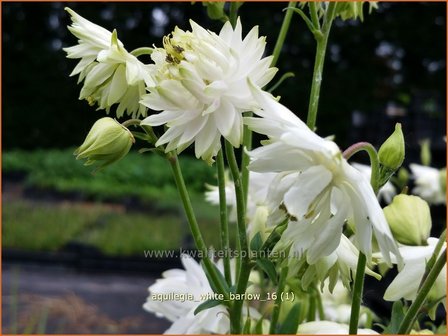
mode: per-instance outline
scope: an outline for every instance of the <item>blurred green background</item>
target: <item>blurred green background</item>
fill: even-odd
[[[155,155],[132,153],[120,162],[93,176],[90,168],[86,168],[72,156],[72,152],[83,140],[92,124],[105,114],[77,99],[81,85],[76,84],[78,78],[68,77],[77,61],[66,59],[62,48],[76,44],[76,40],[67,30],[70,20],[63,7],[69,6],[86,18],[110,30],[117,28],[120,39],[128,50],[143,46],[161,45],[162,36],[169,33],[176,25],[188,30],[188,17],[214,31],[219,31],[222,24],[208,18],[201,3],[69,3],[50,2],[46,3],[2,3],[3,104],[2,159],[4,212],[3,217],[3,246],[31,250],[58,250],[73,242],[94,246],[104,253],[112,255],[139,255],[144,248],[168,249],[192,245],[168,165]],[[431,139],[434,166],[445,165],[445,97],[446,3],[409,3],[380,3],[377,11],[365,16],[364,22],[336,20],[330,36],[325,67],[317,125],[319,134],[324,136],[334,134],[340,147],[345,148],[355,141],[369,141],[378,146],[392,132],[395,122],[402,122],[407,144],[407,162],[418,162],[419,141],[426,138]],[[279,75],[292,70],[296,75],[274,92],[283,103],[305,120],[306,116],[315,49],[313,37],[299,17],[295,15],[278,63]],[[190,157],[188,149],[181,160],[208,243],[216,247],[217,208],[205,204],[203,197],[206,183],[215,183],[214,168]],[[246,3],[239,9],[245,35],[256,24],[260,24],[260,35],[267,35],[267,54],[271,53],[282,21],[286,2],[278,3]]]

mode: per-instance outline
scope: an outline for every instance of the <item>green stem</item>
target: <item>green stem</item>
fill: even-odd
[[[237,208],[237,227],[238,239],[240,248],[239,253],[240,264],[238,276],[236,280],[236,294],[243,294],[247,288],[247,284],[250,272],[249,257],[250,257],[247,239],[245,220],[245,208],[244,195],[239,171],[233,147],[227,140],[225,146],[227,160],[232,176],[234,182]],[[231,333],[241,333],[241,317],[243,300],[236,300],[234,303],[231,316],[232,325],[231,326]]]
[[[215,266],[214,268],[211,261],[208,257],[208,249],[203,239],[199,228],[185,183],[179,163],[177,155],[170,153],[167,156],[169,162],[173,173],[177,188],[179,192],[184,208],[196,246],[205,258],[202,259],[205,267],[210,275],[215,289],[218,288],[219,292],[224,295],[224,296],[227,301],[229,294],[224,287],[223,287],[218,279],[218,275]]]
[[[225,182],[225,172],[224,161],[223,148],[218,153],[216,158],[217,168],[218,181],[219,195],[220,217],[220,225],[221,247],[224,252],[224,259],[223,257],[225,279],[230,286],[231,284],[231,275],[229,253],[229,237],[227,209],[226,199]]]
[[[120,124],[125,127],[134,126],[139,126],[141,122],[141,120],[139,119],[129,119]]]
[[[373,145],[367,142],[360,142],[352,145],[343,152],[343,157],[347,160],[351,158],[355,154],[361,151],[366,151],[369,155],[371,166],[371,184],[375,194],[377,194],[379,189],[379,161],[377,152]]]
[[[359,316],[362,298],[363,289],[364,283],[364,275],[366,264],[367,259],[364,254],[360,252],[359,254],[357,267],[354,285],[353,290],[352,300],[350,321],[349,328],[349,335],[357,334],[357,330],[359,321]]]
[[[252,131],[244,124],[243,142],[243,146],[241,162],[241,179],[245,204],[247,204],[247,200],[249,187],[249,171],[248,166],[250,161],[250,157],[246,151],[251,150],[252,146]],[[246,115],[248,117],[252,117],[253,113],[248,111]]]
[[[349,328],[349,334],[356,334],[357,332],[362,295],[363,295],[364,277],[365,270],[367,259],[363,253],[359,252],[358,262],[353,290],[353,296],[352,300],[350,321]],[[377,194],[379,189],[379,163],[377,151],[370,143],[364,142],[360,142],[351,146],[346,150],[343,153],[344,158],[348,160],[352,156],[356,153],[363,150],[367,152],[369,156],[371,165],[371,179],[370,183],[375,194]]]
[[[269,334],[276,334],[277,330],[277,324],[280,313],[281,305],[283,301],[282,298],[282,294],[284,290],[286,282],[286,278],[288,273],[288,267],[284,267],[281,271],[279,280],[277,288],[275,303],[273,309],[270,327]]]
[[[430,291],[439,274],[447,263],[446,256],[446,248],[435,263],[428,275],[416,297],[403,319],[399,327],[397,334],[409,334],[418,314],[424,303],[426,298]]]
[[[427,263],[424,277],[422,279],[422,284],[430,270],[434,265],[441,250],[446,242],[446,229],[445,229],[440,236],[438,241],[434,249],[433,253],[431,257]]]
[[[282,48],[288,31],[294,10],[298,2],[292,1],[288,3],[288,8],[284,17],[282,24],[274,49],[273,54],[273,58],[271,63],[271,67],[275,66],[277,62]]]
[[[320,30],[320,24],[318,16],[317,7],[315,2],[314,1],[310,1],[312,2],[309,2],[310,15],[312,20],[313,25],[316,30]]]
[[[313,73],[312,83],[307,120],[307,124],[310,129],[314,131],[316,122],[318,107],[322,77],[327,44],[328,39],[337,4],[334,2],[330,2],[324,18],[324,22],[320,31],[318,30],[321,34],[315,34],[317,45],[315,61]],[[310,6],[315,4],[310,2]]]
[[[142,47],[140,48],[134,49],[134,50],[130,52],[133,56],[138,57],[144,55],[151,55],[154,49],[152,48],[146,47]]]

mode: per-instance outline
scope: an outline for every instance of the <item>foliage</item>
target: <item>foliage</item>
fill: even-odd
[[[82,163],[75,160],[72,154],[72,149],[64,150],[47,150],[27,151],[17,150],[3,153],[3,160],[2,164],[4,173],[23,172],[27,174],[26,179],[26,185],[43,188],[49,188],[64,192],[79,192],[96,200],[105,200],[125,198],[133,196],[152,203],[153,208],[177,205],[177,193],[169,166],[165,160],[157,155],[139,154],[131,152],[122,160],[102,171],[92,175],[92,169],[84,167]],[[184,156],[181,161],[185,175],[186,184],[193,193],[200,193],[204,191],[206,183],[214,183],[214,169],[199,161]]]

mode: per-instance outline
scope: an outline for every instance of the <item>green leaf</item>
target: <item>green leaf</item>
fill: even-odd
[[[260,231],[259,233],[258,231],[257,233],[252,239],[250,243],[250,246],[251,250],[255,251],[259,251],[261,248],[263,244],[263,243]]]
[[[196,315],[200,312],[204,310],[212,308],[219,305],[224,303],[218,300],[210,299],[200,304],[194,311],[194,315]]]
[[[229,293],[230,291],[229,287],[223,275],[219,269],[217,268],[215,264],[211,263],[212,267],[214,268],[215,272],[217,275],[217,281],[220,283],[221,287],[225,289],[226,293]],[[215,284],[206,267],[204,265],[202,260],[201,264],[204,271],[211,287],[214,292],[216,293],[220,293],[218,289],[219,287]]]
[[[261,248],[261,250],[266,251],[270,251],[276,244],[280,239],[283,232],[286,230],[289,219],[286,219],[275,227],[274,229],[268,237]]]
[[[299,321],[300,307],[300,303],[296,303],[291,309],[288,314],[283,323],[278,330],[277,334],[296,334],[298,329]]]
[[[274,264],[270,260],[266,258],[261,258],[263,259],[258,259],[256,260],[256,264],[267,274],[271,281],[275,284],[277,283],[277,273]]]
[[[245,323],[246,324],[244,324],[242,333],[247,335],[250,334],[251,334],[251,319],[248,313]]]
[[[253,333],[258,334],[262,335],[263,333],[263,319],[265,318],[261,317],[257,322],[255,326],[255,332]]]
[[[404,305],[403,304],[401,300],[394,302],[393,306],[392,307],[391,319],[389,324],[385,329],[383,333],[384,334],[397,334],[400,325],[405,315]]]

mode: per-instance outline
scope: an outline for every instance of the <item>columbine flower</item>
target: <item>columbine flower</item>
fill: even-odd
[[[181,255],[181,260],[185,270],[175,269],[164,271],[162,279],[157,279],[155,283],[149,287],[150,294],[146,302],[143,307],[146,311],[154,313],[159,317],[164,317],[173,323],[169,329],[165,331],[165,334],[227,334],[230,330],[230,323],[227,310],[224,305],[220,305],[207,309],[203,310],[194,316],[195,309],[203,302],[207,300],[207,296],[213,295],[213,291],[201,266],[191,257],[187,255]],[[242,312],[247,315],[248,310],[251,318],[259,318],[260,314],[254,309],[245,307]],[[222,269],[222,265],[218,262],[217,267]]]
[[[446,197],[445,192],[442,187],[442,182],[446,181],[446,171],[442,170],[445,174],[442,175],[440,170],[430,167],[424,166],[417,164],[410,164],[410,168],[414,179],[416,187],[411,191],[424,199],[431,204],[446,204]]]
[[[77,155],[76,159],[87,159],[85,165],[91,165],[97,163],[99,163],[97,170],[123,158],[129,151],[135,140],[131,132],[125,127],[112,118],[105,117],[96,121],[89,132],[84,142],[79,148],[75,150],[74,155]]]
[[[349,325],[328,321],[314,321],[312,322],[307,322],[302,324],[298,326],[297,334],[349,334]],[[380,334],[374,330],[368,329],[358,329],[358,334]]]
[[[305,124],[290,111],[276,101],[272,96],[253,87],[253,94],[262,109],[253,111],[263,118],[245,118],[250,128],[259,133],[268,135],[270,140],[261,147],[251,151],[250,170],[260,172],[280,172],[271,184],[270,199],[279,208],[284,208],[291,218],[287,228],[289,235],[283,234],[281,239],[291,241],[293,250],[298,254],[306,252],[307,262],[313,264],[322,257],[330,255],[339,245],[345,220],[351,219],[355,224],[355,241],[358,248],[370,258],[373,231],[381,251],[390,263],[390,253],[399,255],[398,249],[375,195],[367,179],[357,170],[349,165],[334,142],[320,137],[309,129]],[[294,235],[294,240],[289,239]]]
[[[301,281],[302,288],[306,290],[310,284],[320,281],[322,289],[327,278],[329,279],[328,288],[331,293],[340,280],[348,289],[356,272],[359,251],[346,236],[342,234],[339,245],[330,255],[319,258],[312,264],[307,263],[307,257],[301,252],[297,253],[294,249],[290,250],[288,261],[290,272],[292,274],[303,274]],[[293,225],[289,225],[284,232],[281,241],[274,247],[276,251],[283,249],[285,245],[294,246],[294,241],[298,239],[297,234],[294,229]],[[379,280],[382,277],[366,266],[365,273]]]
[[[428,238],[427,242],[428,246],[403,246],[399,248],[400,252],[403,257],[404,262],[404,266],[389,286],[384,295],[384,299],[390,301],[396,301],[402,298],[409,300],[414,300],[417,294],[418,288],[425,271],[426,263],[429,260],[433,253],[438,240],[437,238]],[[445,296],[446,296],[446,265],[445,265],[435,282],[429,295],[432,300],[438,300]],[[444,247],[446,247],[446,243],[444,243]]]
[[[79,82],[84,81],[84,85],[81,91],[79,99],[86,99],[90,105],[98,104],[98,109],[105,109],[108,114],[112,105],[118,104],[116,112],[117,117],[121,117],[126,112],[134,117],[146,115],[147,108],[139,103],[141,96],[146,93],[145,86],[153,83],[149,73],[149,68],[124,49],[122,42],[118,40],[116,30],[112,33],[105,29],[87,20],[69,8],[65,9],[70,14],[73,24],[67,28],[79,39],[77,45],[63,49],[67,52],[67,58],[81,59],[70,75],[71,76],[79,74]]]
[[[242,28],[239,19],[234,31],[228,21],[223,27],[219,35],[204,29],[191,20],[192,32],[186,31],[176,28],[172,34],[164,38],[164,49],[156,49],[152,55],[155,65],[153,69],[157,85],[149,88],[150,94],[143,98],[142,103],[152,109],[163,112],[146,118],[142,123],[153,126],[166,124],[170,129],[157,141],[156,146],[167,144],[166,152],[176,149],[180,152],[194,142],[196,157],[211,161],[220,148],[221,135],[237,148],[241,144],[243,127],[242,113],[252,109],[254,102],[247,84],[248,78],[259,87],[264,87],[273,77],[277,69],[269,67],[273,57],[262,58],[265,46],[265,37],[258,38],[258,27],[254,27],[243,40],[241,34]]]
[[[396,195],[396,191],[394,185],[389,181],[381,187],[379,191],[377,196],[378,200],[383,200],[387,203],[390,203],[395,195]],[[371,167],[367,165],[356,163],[351,163],[351,165],[357,169],[370,181],[371,175]]]
[[[249,172],[249,184],[246,208],[247,227],[247,231],[250,241],[259,231],[263,239],[266,238],[266,223],[270,211],[267,205],[266,200],[269,184],[277,174],[273,173],[263,173]],[[234,184],[229,178],[226,178],[225,191],[226,189],[226,203],[230,210],[229,220],[235,222],[237,221],[236,205],[236,200]],[[219,202],[219,188],[216,186],[208,186],[208,190],[205,194],[207,201],[218,206]]]

